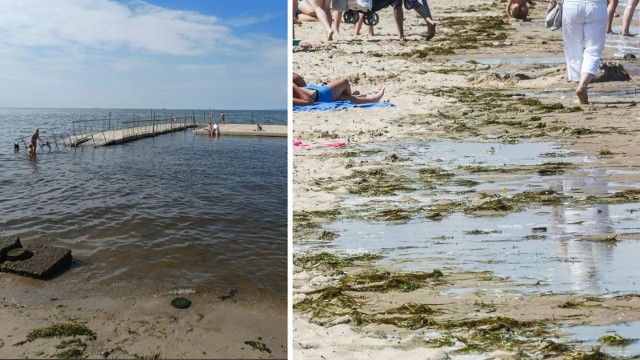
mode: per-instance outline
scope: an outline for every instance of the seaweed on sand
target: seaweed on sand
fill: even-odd
[[[32,330],[27,335],[25,340],[14,345],[19,346],[37,339],[44,338],[59,338],[63,340],[55,347],[62,352],[56,353],[56,357],[66,359],[73,358],[77,358],[82,356],[87,346],[86,341],[96,340],[96,333],[90,329],[85,324],[73,322],[71,323],[56,323],[45,327]],[[63,339],[63,338],[70,338],[72,339]]]
[[[506,197],[498,195],[490,195],[488,200],[478,204],[467,206],[464,210],[465,213],[489,212],[494,212],[503,213],[515,211],[520,211],[526,207],[532,205],[556,205],[562,203],[562,198],[555,190],[547,189],[548,190],[532,191],[527,191],[516,194],[510,197]]]
[[[387,272],[370,271],[361,273],[356,275],[346,275],[341,279],[341,283],[354,291],[393,292],[391,291],[410,292],[428,286],[445,276],[441,271],[437,269],[429,273],[425,272],[420,272],[400,273],[394,274]]]
[[[413,214],[407,210],[396,208],[389,208],[378,211],[371,215],[372,218],[377,220],[392,221],[403,221],[410,220]]]
[[[528,339],[542,336],[546,334],[545,325],[543,322],[531,321],[522,321],[506,317],[498,316],[479,319],[475,319],[443,322],[437,325],[438,328],[463,334],[459,339],[465,344],[464,348],[457,350],[457,352],[462,353],[488,352],[498,349],[520,350],[524,345],[529,343]]]
[[[351,194],[356,194],[366,196],[389,196],[394,195],[399,191],[411,191],[415,189],[408,185],[411,180],[390,174],[382,169],[374,169],[372,170],[356,170],[350,178],[354,180],[354,185],[348,189]]]
[[[319,253],[298,253],[294,254],[293,259],[294,266],[295,265],[305,269],[314,268],[320,265],[323,265],[335,270],[350,266],[357,262],[372,261],[381,259],[382,255],[369,253],[344,255],[327,252],[321,252]]]
[[[321,227],[321,223],[324,223],[332,221],[338,218],[341,214],[340,210],[324,210],[320,211],[306,211],[294,212],[293,217],[293,232],[295,237],[300,237],[317,235],[320,240],[331,240],[334,238],[325,233],[320,231]]]

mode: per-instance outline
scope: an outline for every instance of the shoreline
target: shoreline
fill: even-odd
[[[432,195],[414,180],[417,167],[437,189],[460,169],[406,160],[401,153],[391,151],[383,144],[425,141],[471,141],[512,144],[546,141],[593,160],[554,168],[555,173],[599,169],[612,169],[606,180],[617,185],[611,192],[634,186],[640,179],[640,145],[634,135],[640,128],[636,104],[640,99],[623,91],[637,89],[640,81],[636,74],[629,81],[609,81],[590,84],[590,105],[577,105],[573,85],[565,80],[564,57],[561,32],[543,28],[545,4],[540,3],[531,10],[531,22],[504,23],[504,5],[486,1],[473,2],[433,0],[429,2],[439,29],[432,41],[421,40],[427,28],[412,12],[405,11],[406,47],[397,43],[391,8],[380,11],[380,22],[373,37],[351,35],[352,29],[344,24],[332,43],[323,42],[320,24],[309,22],[295,28],[302,47],[294,47],[293,70],[313,84],[348,76],[354,88],[365,94],[385,87],[385,99],[395,104],[395,108],[306,113],[293,113],[293,138],[311,146],[294,148],[294,215],[293,358],[374,358],[443,359],[464,354],[486,358],[517,358],[523,356],[559,358],[599,354],[600,350],[558,342],[562,326],[581,324],[603,325],[640,320],[637,296],[573,295],[569,293],[524,294],[519,284],[485,273],[472,273],[442,268],[443,278],[414,280],[415,289],[380,288],[422,274],[418,271],[405,272],[376,263],[384,251],[344,252],[331,243],[340,236],[325,225],[344,219],[388,223],[390,233],[396,223],[421,221],[432,228],[439,225],[436,219],[475,209],[468,207],[486,199],[471,188],[460,200],[429,201]],[[602,56],[610,76],[621,65],[636,69],[638,61],[625,61],[613,56],[617,49],[607,48]],[[489,167],[479,177],[500,184],[504,175]],[[326,149],[322,143],[341,140],[347,144],[344,150]],[[548,169],[533,167],[512,170],[520,177]],[[535,208],[548,199],[526,199],[525,209]],[[469,293],[448,295],[447,291],[469,288]],[[624,241],[636,241],[639,236],[629,233]],[[637,196],[628,198],[630,204],[640,202]],[[446,172],[428,173],[432,167]],[[563,158],[547,161],[562,164]],[[498,192],[492,195],[509,200]]]

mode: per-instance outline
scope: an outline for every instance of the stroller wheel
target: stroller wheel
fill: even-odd
[[[366,15],[365,13],[364,21],[363,21],[366,25],[375,26],[379,23],[379,15],[376,13],[367,13]]]
[[[352,10],[348,10],[344,12],[343,17],[344,22],[350,24],[354,24],[357,22],[359,15],[356,11]]]

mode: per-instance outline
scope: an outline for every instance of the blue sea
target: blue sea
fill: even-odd
[[[287,139],[281,138],[222,136],[218,137],[196,136],[189,130],[142,139],[122,145],[96,148],[90,147],[72,148],[54,144],[53,140],[84,122],[134,118],[175,115],[204,125],[211,110],[69,109],[4,109],[0,112],[0,235],[20,237],[24,247],[37,243],[70,248],[74,259],[70,270],[48,281],[35,281],[4,274],[0,277],[15,277],[31,289],[30,301],[45,301],[49,298],[92,293],[113,296],[137,294],[152,295],[196,289],[214,294],[227,294],[235,290],[238,299],[250,303],[285,304],[287,294]],[[225,111],[227,123],[287,124],[287,111],[230,111]],[[30,136],[35,128],[40,128],[42,139],[50,141],[51,149],[39,147],[36,159],[28,159],[20,139]],[[21,151],[14,154],[13,143],[21,145]]]

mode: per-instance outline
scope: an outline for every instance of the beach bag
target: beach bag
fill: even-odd
[[[360,11],[368,11],[372,9],[373,4],[373,0],[331,0],[331,9],[335,11],[346,11],[350,9]]]
[[[561,28],[562,24],[562,2],[558,1],[555,6],[547,15],[545,19],[545,27],[552,29],[550,30],[555,30]]]
[[[356,10],[367,11],[372,9],[372,4],[373,0],[349,0],[348,3],[349,9]]]

